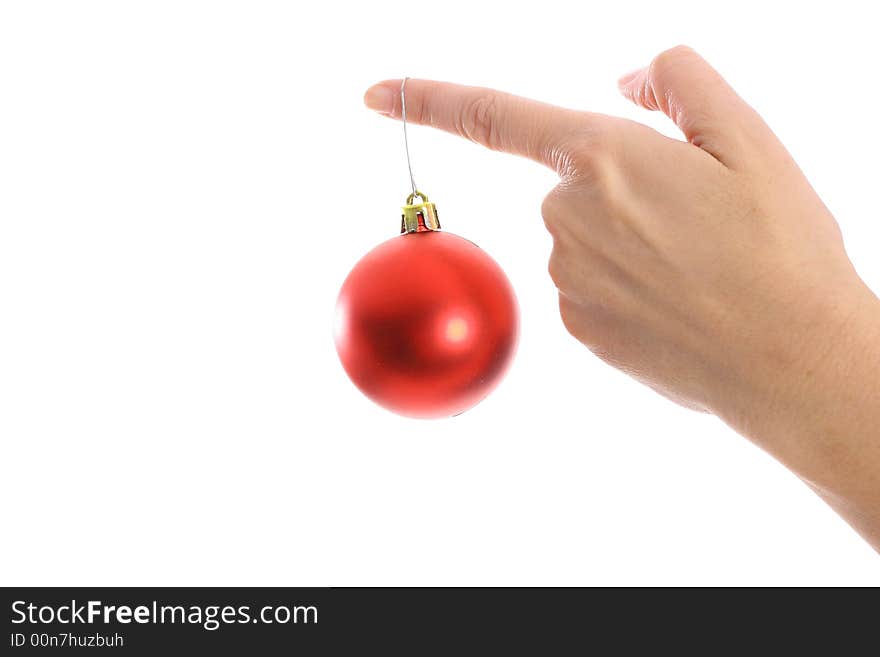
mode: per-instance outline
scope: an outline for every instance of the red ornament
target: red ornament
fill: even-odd
[[[336,348],[345,370],[357,387],[376,403],[398,414],[422,418],[449,417],[471,408],[492,391],[503,376],[515,351],[518,333],[518,312],[514,292],[504,272],[484,251],[466,239],[439,230],[435,207],[421,193],[424,203],[413,205],[415,193],[404,208],[402,235],[386,241],[369,252],[355,265],[343,284],[337,303]]]

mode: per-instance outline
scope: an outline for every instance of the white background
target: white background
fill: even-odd
[[[395,234],[408,186],[399,125],[362,108],[362,93],[374,81],[407,75],[491,86],[573,107],[629,116],[675,135],[667,119],[633,108],[616,93],[615,78],[681,41],[699,49],[771,123],[841,223],[851,255],[864,278],[880,291],[880,225],[877,208],[879,150],[876,21],[839,1],[821,11],[802,3],[629,2],[571,3],[36,2],[0,4],[0,584],[356,585],[427,584],[880,584],[880,557],[796,478],[718,420],[678,408],[605,365],[564,332],[546,267],[550,244],[539,215],[540,201],[555,183],[551,173],[529,162],[482,150],[452,136],[414,127],[411,134],[416,179],[441,209],[445,228],[480,243],[507,271],[522,305],[522,337],[515,364],[501,387],[479,407],[454,420],[422,422],[398,418],[373,405],[350,384],[336,358],[331,332],[335,295],[350,266],[372,246]]]

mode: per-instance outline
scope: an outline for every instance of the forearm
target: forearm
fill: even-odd
[[[844,304],[816,324],[808,336],[791,335],[792,364],[771,386],[761,392],[767,399],[755,402],[756,413],[731,414],[724,418],[737,429],[773,455],[807,483],[880,552],[880,300],[861,284]]]

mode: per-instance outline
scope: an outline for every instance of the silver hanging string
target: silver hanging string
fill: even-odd
[[[404,139],[407,162],[412,191],[413,196],[422,196],[418,190],[414,178],[411,163],[408,141],[406,112],[405,89],[406,82],[408,78],[404,77],[401,84],[400,90]]]

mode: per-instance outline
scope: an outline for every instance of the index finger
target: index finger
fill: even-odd
[[[427,80],[407,79],[405,93],[407,122],[431,126],[456,134],[491,149],[524,156],[547,166],[561,173],[566,161],[568,138],[577,131],[585,128],[589,115],[490,89]],[[363,100],[369,108],[392,118],[401,119],[401,79],[380,82],[367,90]]]

